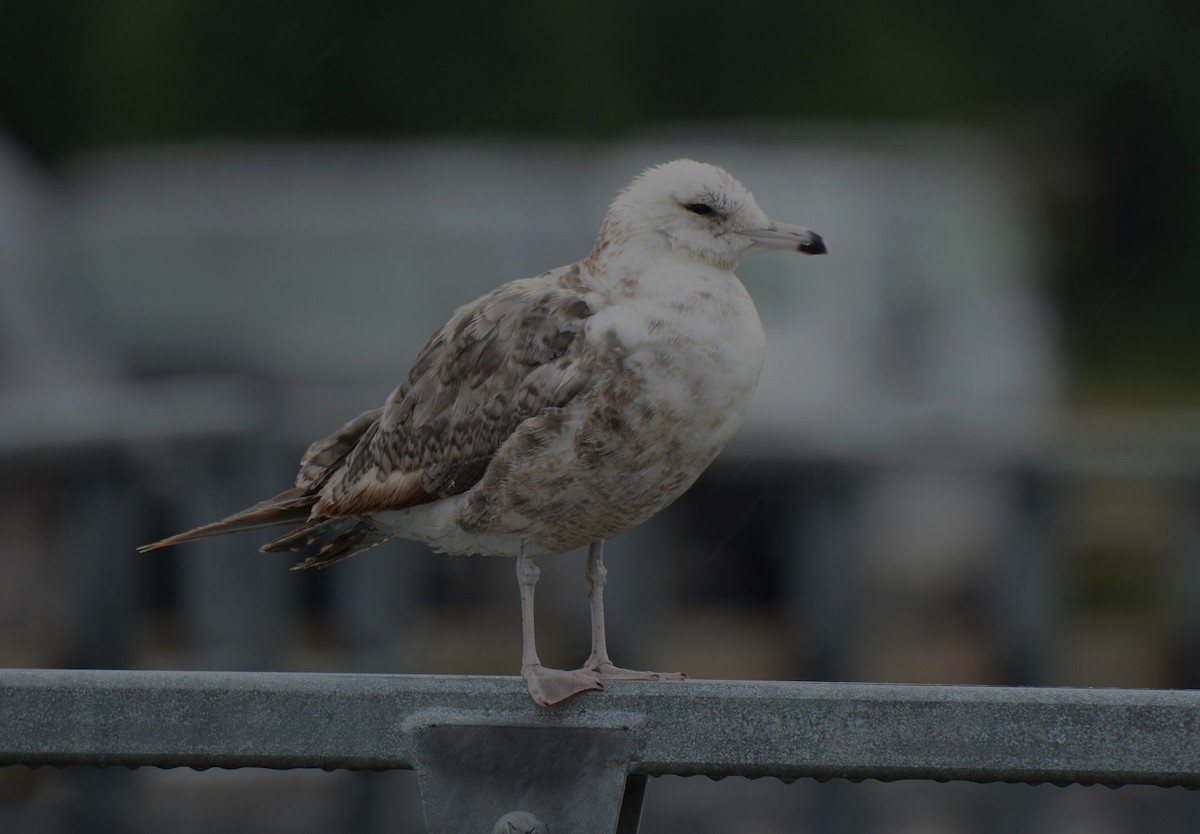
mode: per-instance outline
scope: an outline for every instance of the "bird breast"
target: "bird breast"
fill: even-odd
[[[640,282],[634,302],[601,306],[588,324],[589,338],[599,343],[607,339],[626,355],[624,372],[644,379],[641,397],[646,403],[662,405],[678,430],[690,427],[700,430],[696,440],[703,445],[718,444],[718,451],[732,436],[754,393],[765,356],[765,335],[753,300],[735,275],[727,271],[690,264],[685,268],[647,274]]]
[[[714,272],[691,277],[685,288],[644,294],[633,304],[598,304],[585,332],[597,369],[597,382],[568,420],[571,427],[560,446],[550,442],[543,453],[514,465],[503,491],[513,528],[529,525],[537,552],[558,552],[613,535],[648,519],[683,494],[733,436],[752,398],[765,353],[765,339],[754,304],[734,275]]]

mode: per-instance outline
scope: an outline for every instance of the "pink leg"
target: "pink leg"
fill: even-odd
[[[603,594],[607,575],[607,570],[603,563],[603,540],[590,544],[586,566],[586,573],[592,625],[592,644],[591,653],[584,665],[584,669],[596,671],[601,679],[632,680],[686,680],[687,676],[681,673],[665,673],[630,670],[615,666],[609,657],[606,640]]]
[[[516,569],[520,592],[522,617],[522,676],[525,680],[532,699],[541,706],[550,706],[588,689],[603,689],[597,671],[589,669],[567,671],[545,668],[541,663],[536,650],[534,616],[534,589],[541,572],[530,555],[528,542],[523,542],[516,560]]]

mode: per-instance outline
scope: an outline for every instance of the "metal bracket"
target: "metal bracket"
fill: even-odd
[[[587,726],[549,726],[522,721],[518,715],[436,710],[412,716],[404,728],[414,741],[414,764],[418,774],[428,834],[462,834],[496,832],[503,834],[630,834],[637,832],[646,777],[633,776],[634,786],[627,791],[630,772],[640,756],[642,716],[623,713],[590,713]]]

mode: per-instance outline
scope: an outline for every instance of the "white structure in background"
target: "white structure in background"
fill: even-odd
[[[61,273],[62,211],[52,185],[17,148],[0,133],[0,299],[0,394],[32,388],[42,389],[61,384],[82,384],[110,370],[77,339],[58,301],[54,282]]]
[[[744,264],[739,271],[758,303],[770,337],[767,365],[738,447],[848,455],[907,456],[922,446],[960,445],[964,454],[1026,454],[1038,443],[1056,399],[1057,360],[1037,283],[1032,211],[1004,157],[980,137],[955,131],[866,132],[783,135],[765,129],[741,134],[660,136],[616,145],[447,144],[201,148],[130,152],[91,159],[73,170],[77,236],[71,295],[83,324],[142,371],[225,370],[258,374],[299,388],[364,385],[363,399],[314,401],[291,415],[286,428],[301,442],[378,401],[399,380],[422,343],[455,307],[502,282],[575,260],[587,252],[613,191],[646,165],[685,155],[721,164],[747,183],[763,207],[820,231],[832,254],[819,262],[770,257]]]

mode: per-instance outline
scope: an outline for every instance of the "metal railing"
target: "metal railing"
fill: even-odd
[[[584,695],[552,709],[535,708],[517,678],[218,672],[0,670],[0,765],[416,769],[430,833],[494,832],[636,833],[648,776],[661,774],[794,778],[915,779],[1200,787],[1200,691],[709,681],[678,683],[612,683],[606,692]]]

